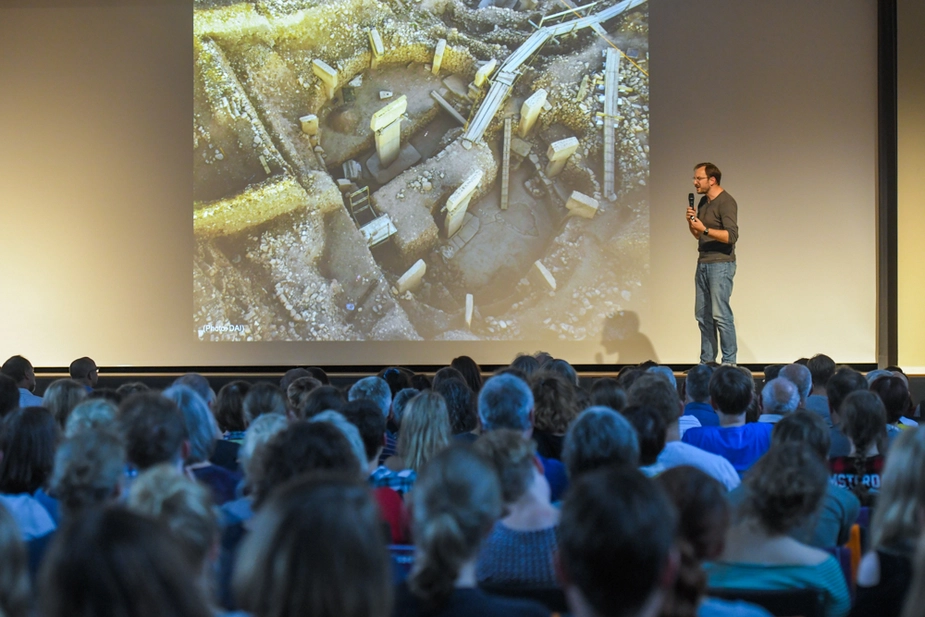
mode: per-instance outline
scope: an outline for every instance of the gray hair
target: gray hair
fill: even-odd
[[[526,382],[515,376],[507,374],[502,374],[491,378],[486,382],[479,394],[478,401],[478,412],[483,430],[488,431],[501,428],[505,428],[523,431],[531,428],[530,415],[534,407],[534,400],[532,392]]]
[[[673,388],[677,391],[677,380],[672,370],[668,366],[660,365],[648,367],[646,372],[662,376],[671,384]]]
[[[285,415],[274,413],[260,415],[246,428],[244,439],[238,453],[238,461],[246,476],[250,476],[249,465],[257,448],[269,441],[276,434],[286,429],[289,423]]]
[[[874,382],[878,378],[886,376],[886,377],[893,376],[893,372],[883,369],[876,369],[871,371],[866,374],[866,379],[868,386]]]
[[[59,447],[55,456],[54,468],[50,481],[50,488],[60,502],[65,513],[70,516],[88,507],[102,504],[115,496],[124,476],[126,453],[123,443],[115,433],[104,430],[95,430],[89,429],[81,431],[64,441]]]
[[[113,402],[100,398],[95,398],[84,401],[76,406],[69,415],[64,430],[65,438],[71,438],[83,431],[114,426],[118,409]]]
[[[387,381],[377,376],[368,376],[356,382],[350,389],[348,393],[348,401],[352,401],[360,399],[366,399],[370,400],[376,404],[382,412],[384,417],[388,417],[391,408],[392,400],[391,391]]]
[[[50,384],[44,393],[42,405],[51,412],[61,428],[65,426],[68,417],[74,408],[87,397],[87,391],[83,385],[72,379],[58,379]]]
[[[635,429],[625,417],[609,408],[601,406],[593,406],[582,412],[571,425],[564,438],[562,453],[562,459],[571,481],[584,472],[610,465],[626,465],[634,468],[638,466],[640,454],[639,440]]]
[[[331,424],[343,433],[350,444],[351,448],[357,459],[360,471],[365,477],[367,470],[368,462],[366,456],[365,446],[361,436],[357,427],[346,419],[341,413],[332,410],[328,410],[315,415],[308,419],[309,422],[326,422]]]
[[[812,389],[812,374],[808,368],[801,364],[790,364],[782,367],[777,378],[784,378],[790,381],[796,386],[800,400],[800,402],[805,402]]]
[[[190,452],[185,462],[190,464],[207,461],[214,450],[219,432],[217,424],[206,403],[192,388],[177,384],[164,390],[163,395],[176,403],[183,415],[187,428],[190,446]]]
[[[198,373],[187,373],[174,380],[171,385],[181,385],[190,388],[203,399],[207,406],[211,406],[217,396],[209,383],[207,378]]]
[[[800,395],[796,385],[791,381],[784,377],[778,377],[765,384],[761,392],[762,408],[764,413],[785,415],[793,412],[797,410],[801,402]]]

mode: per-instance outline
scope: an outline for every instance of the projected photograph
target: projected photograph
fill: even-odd
[[[645,0],[578,2],[565,0],[273,0],[254,2],[194,1],[194,253],[193,264],[195,336],[204,341],[585,341],[611,345],[639,334],[635,316],[646,309],[645,284],[649,269],[649,117],[648,6]]]

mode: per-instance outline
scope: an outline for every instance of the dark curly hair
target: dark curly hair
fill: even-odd
[[[813,450],[800,443],[790,442],[773,445],[766,454],[755,463],[744,479],[747,495],[741,507],[741,514],[759,523],[769,534],[777,536],[784,535],[801,524],[816,511],[826,491],[828,480],[828,471],[825,464]]]

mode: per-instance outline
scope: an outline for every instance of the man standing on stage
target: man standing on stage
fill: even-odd
[[[736,269],[735,246],[738,237],[737,214],[737,204],[734,198],[721,187],[721,171],[711,163],[700,163],[694,167],[693,183],[697,193],[702,195],[696,211],[690,205],[687,210],[687,220],[690,232],[699,242],[699,255],[695,277],[696,298],[695,303],[695,314],[701,333],[700,363],[715,361],[718,349],[717,338],[718,332],[722,353],[722,363],[727,364],[736,364],[737,346],[733,313],[729,304]]]

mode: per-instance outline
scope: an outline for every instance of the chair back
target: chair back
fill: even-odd
[[[563,589],[552,587],[530,587],[515,585],[495,585],[482,583],[478,586],[484,591],[491,594],[505,597],[532,600],[544,605],[547,609],[554,613],[564,614],[569,612]]]
[[[729,600],[740,600],[761,606],[777,617],[825,617],[825,594],[823,590],[811,588],[780,590],[735,589],[731,588],[709,588],[707,592],[707,596]]]

